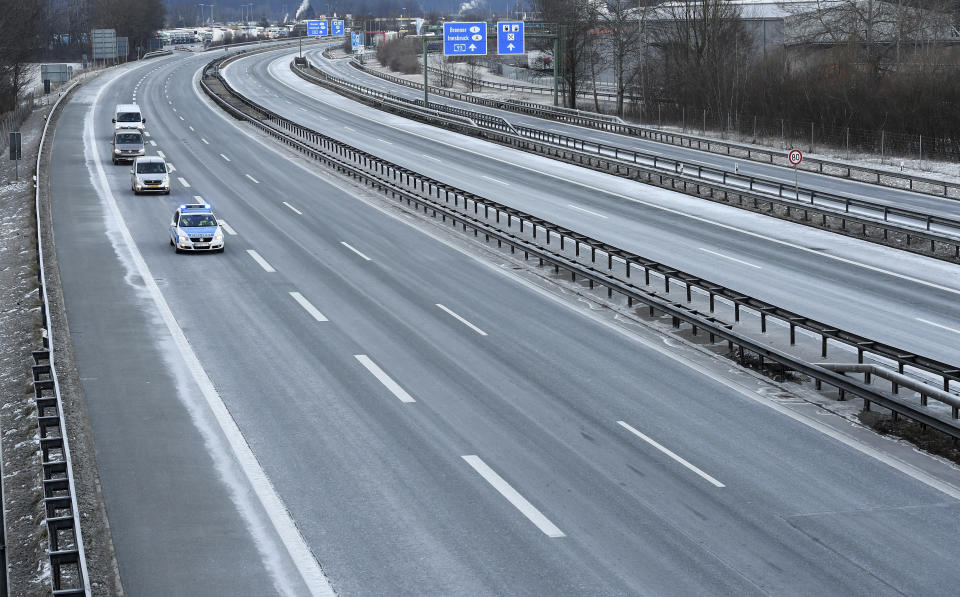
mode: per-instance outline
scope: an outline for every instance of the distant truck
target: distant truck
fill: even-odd
[[[534,70],[553,70],[553,53],[548,51],[532,50],[527,52],[527,64],[529,69]]]

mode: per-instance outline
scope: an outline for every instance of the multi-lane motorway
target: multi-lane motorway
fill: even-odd
[[[648,332],[628,332],[582,303],[562,298],[472,247],[389,206],[227,117],[196,89],[197,72],[212,56],[185,53],[108,72],[80,90],[66,106],[56,130],[51,175],[54,229],[70,331],[86,401],[122,583],[130,595],[399,594],[949,594],[960,578],[952,557],[960,522],[960,478],[955,470],[895,446],[878,447],[853,429],[778,398],[767,383],[690,351],[676,352]],[[957,335],[913,320],[956,321],[954,267],[717,207],[385,116],[290,76],[288,50],[243,59],[226,68],[230,83],[272,109],[364,148],[467,188],[644,253],[805,312],[941,357],[952,355]],[[147,117],[149,153],[161,155],[175,167],[171,196],[133,196],[127,167],[109,164],[110,110],[134,99]],[[165,228],[177,204],[208,200],[229,227],[223,255],[174,255]]]
[[[441,181],[499,201],[617,246],[863,336],[948,362],[956,360],[956,346],[960,333],[953,322],[960,320],[960,281],[956,266],[787,223],[561,163],[409,121],[358,104],[300,79],[289,70],[290,57],[265,54],[227,66],[225,76],[238,90],[277,113],[419,172],[430,172]],[[319,51],[310,57],[319,61]]]

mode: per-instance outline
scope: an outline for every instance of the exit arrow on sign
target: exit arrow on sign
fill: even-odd
[[[515,48],[514,44],[510,43],[512,44],[508,44],[507,47],[509,50],[513,50]]]

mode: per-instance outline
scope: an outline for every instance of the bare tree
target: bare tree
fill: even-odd
[[[666,94],[679,102],[709,109],[717,114],[735,113],[742,96],[743,84],[747,73],[749,40],[740,17],[740,7],[729,0],[681,0],[652,9],[651,38],[664,55],[663,80]]]
[[[10,4],[0,11],[0,113],[13,110],[17,107],[18,101],[27,84],[26,76],[28,63],[42,48],[41,32],[43,31],[44,5],[40,0],[19,0]]]
[[[546,22],[559,24],[561,34],[561,54],[564,81],[566,81],[567,99],[566,103],[567,107],[577,107],[577,94],[583,80],[591,69],[591,53],[594,49],[593,44],[594,29],[597,22],[597,2],[593,0],[534,0],[534,10],[540,12]]]
[[[604,10],[600,14],[599,23],[608,40],[609,54],[612,60],[616,86],[616,115],[624,117],[624,98],[627,89],[636,83],[640,73],[641,31],[647,12],[638,10],[633,0],[605,0]]]

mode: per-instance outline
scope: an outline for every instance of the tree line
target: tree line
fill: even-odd
[[[92,55],[90,36],[93,28],[115,29],[118,37],[128,37],[129,58],[145,52],[154,33],[163,26],[165,10],[163,0],[16,0],[5,4],[0,14],[0,113],[12,110],[21,94],[31,85],[26,78],[29,63],[56,60],[79,61],[82,54]]]
[[[669,3],[629,0],[534,0],[534,8],[546,22],[561,23],[563,76],[567,106],[611,112],[627,117],[662,118],[664,113],[677,125],[681,119],[691,128],[757,128],[757,123],[770,129],[798,122],[814,123],[820,136],[832,131],[862,131],[910,132],[941,144],[942,153],[960,155],[960,48],[957,44],[957,0],[853,0],[785,6],[781,29],[760,30],[758,20],[746,18],[744,5],[726,0],[675,0]],[[605,72],[618,99],[611,106],[577,92],[597,88]],[[766,36],[779,37],[782,30],[782,42],[770,44]]]

